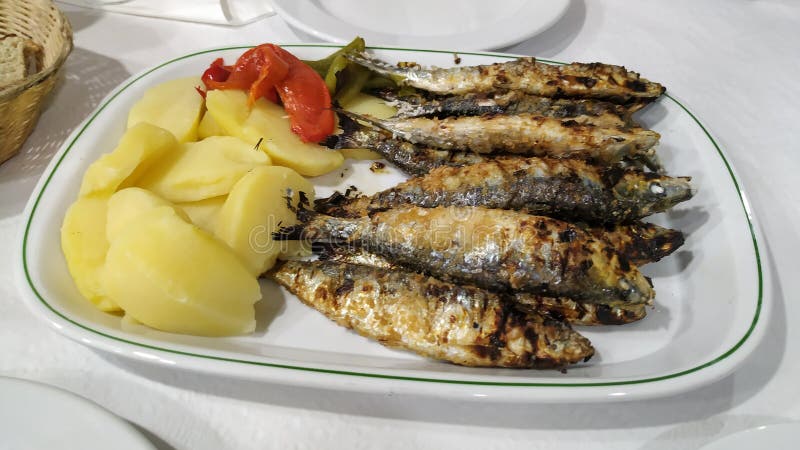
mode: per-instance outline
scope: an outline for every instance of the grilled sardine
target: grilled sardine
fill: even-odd
[[[582,223],[582,228],[596,238],[603,240],[610,244],[618,254],[631,264],[639,266],[658,261],[672,253],[684,244],[685,238],[681,231],[662,227],[654,224],[640,221],[633,221],[629,223],[600,225],[592,227]],[[372,197],[356,194],[357,190],[348,189],[344,194],[337,191],[328,198],[318,199],[315,203],[315,210],[324,214],[339,217],[353,218],[367,215],[375,210],[370,209]]]
[[[578,97],[607,99],[618,103],[638,99],[655,99],[665,92],[664,87],[620,66],[597,63],[574,63],[563,65],[555,65],[538,62],[533,57],[524,57],[511,61],[486,65],[446,68],[425,68],[413,63],[402,63],[396,66],[362,53],[352,53],[345,56],[351,61],[392,78],[399,84],[439,94],[487,93],[513,91],[549,97]]]
[[[462,116],[493,114],[514,114],[527,113],[556,118],[572,118],[578,122],[608,127],[621,127],[633,125],[631,121],[632,108],[604,101],[580,99],[556,99],[525,94],[516,91],[488,96],[471,94],[428,99],[420,95],[411,95],[399,96],[389,90],[377,93],[398,111],[395,116],[407,118],[428,116],[435,117]]]
[[[620,303],[610,305],[581,302],[562,297],[556,298],[527,293],[517,293],[515,294],[501,294],[502,297],[517,304],[518,306],[538,312],[575,325],[591,326],[598,325],[619,325],[634,322],[646,317],[646,307],[642,304],[631,305]],[[391,270],[406,270],[377,255],[358,249],[354,249],[345,247],[325,246],[319,254],[321,260],[332,261],[342,263],[363,265]]]
[[[400,169],[410,175],[422,175],[429,172],[432,168],[443,166],[462,166],[490,159],[486,156],[470,152],[456,152],[419,146],[399,139],[392,138],[383,132],[372,128],[362,126],[346,116],[339,114],[339,122],[344,131],[340,134],[330,136],[322,143],[333,149],[356,148],[367,148],[377,152]]]
[[[430,118],[420,118],[378,119],[346,111],[339,110],[340,115],[347,115],[354,119],[385,130],[393,135],[409,142],[445,150],[470,151],[483,154],[506,153],[534,156],[568,157],[582,159],[591,159],[604,164],[616,163],[625,158],[641,159],[651,157],[660,138],[658,133],[640,128],[605,128],[589,124],[582,124],[572,119],[559,119],[529,114],[451,117],[442,119]]]
[[[286,228],[275,234],[277,240],[305,239],[315,242],[337,242],[363,248],[403,265],[448,281],[472,283],[480,287],[496,291],[517,290],[552,296],[564,296],[587,302],[609,302],[650,303],[655,294],[649,281],[623,258],[606,242],[596,239],[575,225],[542,216],[532,216],[521,212],[473,207],[450,207],[422,208],[414,206],[401,206],[387,211],[377,212],[368,217],[349,219],[327,216],[301,208],[298,212],[299,225]]]
[[[583,221],[595,223],[616,223],[638,219],[667,209],[692,197],[692,187],[687,177],[675,178],[636,170],[602,169],[579,160],[527,157],[504,157],[460,167],[439,167],[422,176],[410,179],[394,187],[367,197],[358,197],[335,205],[328,199],[329,208],[317,211],[341,217],[356,217],[406,204],[430,208],[440,206],[483,206],[489,208],[512,209],[572,221]],[[321,200],[317,205],[324,205],[327,200]]]
[[[589,359],[595,352],[588,340],[562,323],[531,311],[522,311],[503,301],[496,295],[475,287],[450,284],[420,274],[326,261],[288,261],[271,274],[273,278],[304,302],[339,324],[390,347],[409,349],[425,356],[468,366],[535,368],[559,367]]]

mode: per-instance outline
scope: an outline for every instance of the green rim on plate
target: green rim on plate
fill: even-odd
[[[255,361],[195,353],[160,347],[128,340],[99,331],[71,319],[57,310],[44,299],[34,285],[29,272],[27,257],[28,234],[40,200],[56,171],[77,140],[100,113],[120,94],[142,78],[163,67],[182,60],[206,53],[250,48],[250,46],[234,46],[196,52],[173,59],[157,66],[141,74],[123,86],[101,105],[75,136],[48,175],[37,196],[27,220],[22,243],[22,263],[25,276],[31,290],[43,305],[55,314],[73,325],[106,338],[144,348],[182,355],[219,361],[320,373],[372,378],[422,382],[470,385],[522,387],[595,387],[631,385],[649,383],[681,377],[715,365],[737,351],[750,337],[758,322],[762,307],[763,283],[761,258],[750,210],[745,200],[739,183],[719,146],[708,131],[692,112],[676,99],[668,94],[663,95],[684,110],[700,128],[711,143],[724,163],[734,185],[746,218],[754,249],[758,279],[758,295],[755,313],[747,331],[735,345],[715,358],[692,368],[662,376],[623,381],[558,383],[546,382],[501,382],[429,378],[338,370]],[[386,47],[367,47],[373,49],[396,51],[403,51],[483,56],[512,59],[516,56],[486,52],[457,52],[438,50],[427,50]],[[291,44],[284,47],[321,47],[338,48],[342,46],[333,44]],[[562,62],[542,59],[537,60],[553,64],[566,64]]]

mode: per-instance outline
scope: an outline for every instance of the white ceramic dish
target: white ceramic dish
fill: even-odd
[[[570,368],[568,372],[466,368],[426,359],[407,352],[388,349],[339,327],[268,281],[262,283],[265,299],[257,304],[258,329],[253,335],[228,338],[206,338],[170,334],[125,324],[119,317],[97,311],[79,295],[69,276],[60,250],[59,229],[66,209],[75,199],[84,169],[102,153],[112,150],[123,131],[128,110],[147,88],[165,80],[201,73],[216,56],[232,60],[243,51],[243,47],[196,52],[164,63],[132,77],[108,96],[88,119],[69,137],[42,177],[25,211],[27,221],[21,241],[20,286],[31,309],[68,337],[105,351],[174,369],[189,369],[236,377],[338,389],[424,394],[462,398],[490,398],[500,401],[592,401],[634,399],[666,395],[695,388],[723,377],[737,367],[759,343],[769,316],[770,298],[758,228],[748,210],[747,201],[725,156],[698,120],[670,94],[649,107],[638,119],[663,135],[660,152],[670,173],[692,176],[699,190],[696,197],[667,214],[654,216],[652,221],[688,232],[684,247],[661,262],[644,268],[645,274],[652,276],[657,290],[656,306],[642,322],[619,327],[582,328],[598,350],[590,362]],[[319,198],[353,183],[368,192],[390,187],[402,178],[397,171],[375,175],[368,170],[369,162],[360,162],[314,180]],[[388,60],[412,60],[423,64],[452,65],[453,54],[444,52],[380,48],[372,51]],[[287,45],[288,49],[306,59],[320,58],[333,51],[326,45]],[[508,55],[461,53],[463,65],[508,59]]]
[[[797,442],[800,431],[800,423],[795,422],[765,425],[731,434],[704,446],[699,450],[749,450],[761,448],[773,450],[792,450],[797,448],[798,444]]]
[[[366,2],[357,0],[273,0],[273,7],[280,16],[292,26],[318,39],[338,43],[347,43],[356,35],[363,37],[369,42],[416,47],[421,46],[448,49],[471,50],[486,50],[506,47],[529,38],[547,29],[563,16],[569,5],[569,0],[507,0],[499,2],[488,2],[480,0],[415,0],[393,1],[383,0]]]
[[[92,402],[69,392],[47,385],[14,378],[0,377],[0,396],[2,403],[0,410],[0,448],[9,449],[56,449],[105,450],[109,449],[124,450],[155,450],[154,446],[131,425],[113,414]]]

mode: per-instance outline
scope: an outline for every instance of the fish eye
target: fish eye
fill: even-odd
[[[658,195],[664,194],[665,193],[665,189],[664,188],[661,184],[657,182],[654,182],[649,185],[649,189],[651,193]]]

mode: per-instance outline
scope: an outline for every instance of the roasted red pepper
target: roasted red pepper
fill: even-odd
[[[250,106],[259,98],[264,97],[277,104],[278,99],[275,88],[277,83],[286,78],[289,72],[289,63],[284,59],[278,56],[273,48],[266,44],[255,48],[260,52],[261,59],[261,65],[259,75],[254,81],[249,88],[248,102]]]
[[[223,83],[230,77],[230,68],[224,66],[223,58],[217,58],[203,74],[201,79],[208,89],[213,89],[208,85],[215,85],[215,83]]]
[[[221,58],[214,61],[202,76],[202,80],[208,90],[217,89],[239,89],[248,91],[248,102],[251,106],[257,99],[262,97],[277,103],[279,95],[290,119],[292,130],[305,142],[318,142],[333,133],[335,125],[334,115],[331,106],[330,94],[323,80],[314,70],[287,51],[274,44],[264,44],[246,51],[233,66],[225,66]]]
[[[289,74],[275,86],[291,121],[292,131],[299,135],[304,142],[318,142],[327,136],[333,133],[335,126],[335,118],[331,106],[330,93],[322,77],[309,66],[287,51],[275,45],[267,44],[272,46],[275,51],[280,57],[289,62]]]

